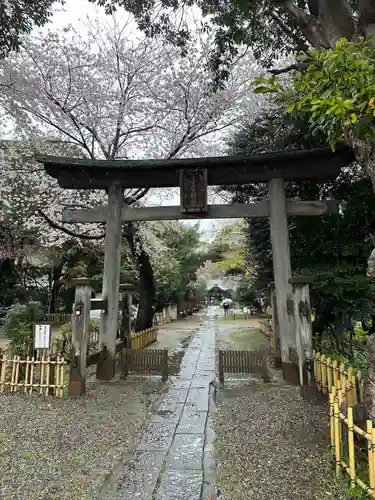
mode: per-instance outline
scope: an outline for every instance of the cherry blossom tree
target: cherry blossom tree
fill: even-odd
[[[196,40],[194,55],[181,59],[178,49],[159,40],[151,41],[138,34],[129,34],[128,23],[114,18],[106,23],[93,20],[39,37],[32,37],[22,50],[0,63],[1,82],[0,106],[5,113],[4,126],[12,126],[20,139],[26,140],[30,152],[42,152],[61,151],[64,156],[110,159],[133,158],[171,158],[179,156],[206,156],[212,154],[221,154],[225,145],[225,137],[244,115],[248,115],[255,105],[249,89],[258,69],[247,61],[238,60],[226,87],[216,93],[211,90],[212,79],[207,68],[208,44]],[[60,223],[62,209],[70,207],[88,207],[105,203],[105,192],[62,191],[31,158],[8,147],[3,156],[3,181],[10,184],[9,196],[22,198],[23,209],[33,214],[29,219],[34,226],[48,228],[43,234],[56,242],[57,233],[50,229],[62,230],[71,237],[72,233],[86,237],[101,238],[104,230],[98,226],[67,228]],[[152,288],[152,269],[142,236],[146,230],[137,232],[133,224],[124,225],[124,235],[143,270],[148,269],[147,287]],[[126,204],[139,203],[149,190],[145,188],[123,192]],[[146,299],[147,318],[151,315],[153,297]]]

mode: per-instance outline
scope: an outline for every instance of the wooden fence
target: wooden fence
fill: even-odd
[[[70,313],[49,313],[44,316],[43,321],[49,323],[53,325],[62,325],[71,322],[72,318],[72,314]]]
[[[168,349],[155,349],[135,351],[131,349],[123,349],[121,355],[122,376],[126,377],[129,372],[140,373],[161,373],[163,381],[168,379]]]
[[[347,371],[343,364],[339,365],[328,357],[319,353],[314,353],[314,369],[315,381],[318,392],[328,395],[329,399],[330,425],[330,434],[331,444],[335,459],[336,476],[340,477],[343,472],[348,474],[352,486],[358,485],[363,490],[367,492],[371,497],[375,498],[375,428],[371,420],[366,420],[366,429],[360,428],[354,421],[355,406],[363,402],[363,381],[361,373],[349,366]],[[356,441],[365,441],[367,450],[366,455],[361,457],[361,467],[358,469],[359,461],[357,455],[363,453],[356,446]]]
[[[21,359],[20,356],[7,357],[3,355],[0,359],[0,394],[7,392],[22,392],[30,394],[34,392],[46,395],[52,394],[59,397],[63,396],[64,390],[66,386],[64,379],[64,368],[66,364],[65,360],[61,357],[43,356],[38,360],[29,356],[25,359]]]
[[[158,331],[158,327],[153,327],[151,328],[140,332],[132,333],[131,336],[131,350],[140,350],[150,345],[157,340]]]
[[[234,350],[219,350],[219,377],[220,383],[224,383],[224,373],[231,373],[242,374],[249,373],[260,374],[264,380],[269,380],[269,376],[267,364],[267,360],[268,354],[266,349],[255,349],[253,350],[236,351]]]

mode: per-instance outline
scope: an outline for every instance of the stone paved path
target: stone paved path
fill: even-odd
[[[122,471],[122,477],[115,499],[168,500],[207,500],[213,493],[214,466],[213,449],[213,432],[208,423],[208,413],[213,400],[213,382],[215,378],[215,325],[214,308],[202,317],[202,323],[186,351],[182,362],[180,374],[173,382],[172,386],[162,400],[156,413],[150,421],[138,446],[135,456],[127,463]]]

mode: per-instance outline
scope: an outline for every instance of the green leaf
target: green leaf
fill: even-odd
[[[254,89],[254,93],[260,94],[261,93],[267,93],[274,92],[277,90],[273,87],[261,86],[259,86]]]

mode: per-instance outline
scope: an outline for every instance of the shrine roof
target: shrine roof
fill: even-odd
[[[176,187],[180,185],[179,178],[179,171],[201,168],[207,168],[207,185],[229,185],[249,183],[262,183],[278,177],[287,180],[323,180],[334,179],[343,167],[350,165],[354,160],[353,154],[347,147],[340,147],[334,153],[328,148],[322,148],[289,152],[279,152],[256,155],[243,155],[197,158],[162,159],[144,160],[97,160],[39,155],[35,156],[36,161],[43,163],[47,173],[58,180],[60,186],[64,188],[93,189],[104,189],[114,182],[122,185],[126,188],[161,187]]]

